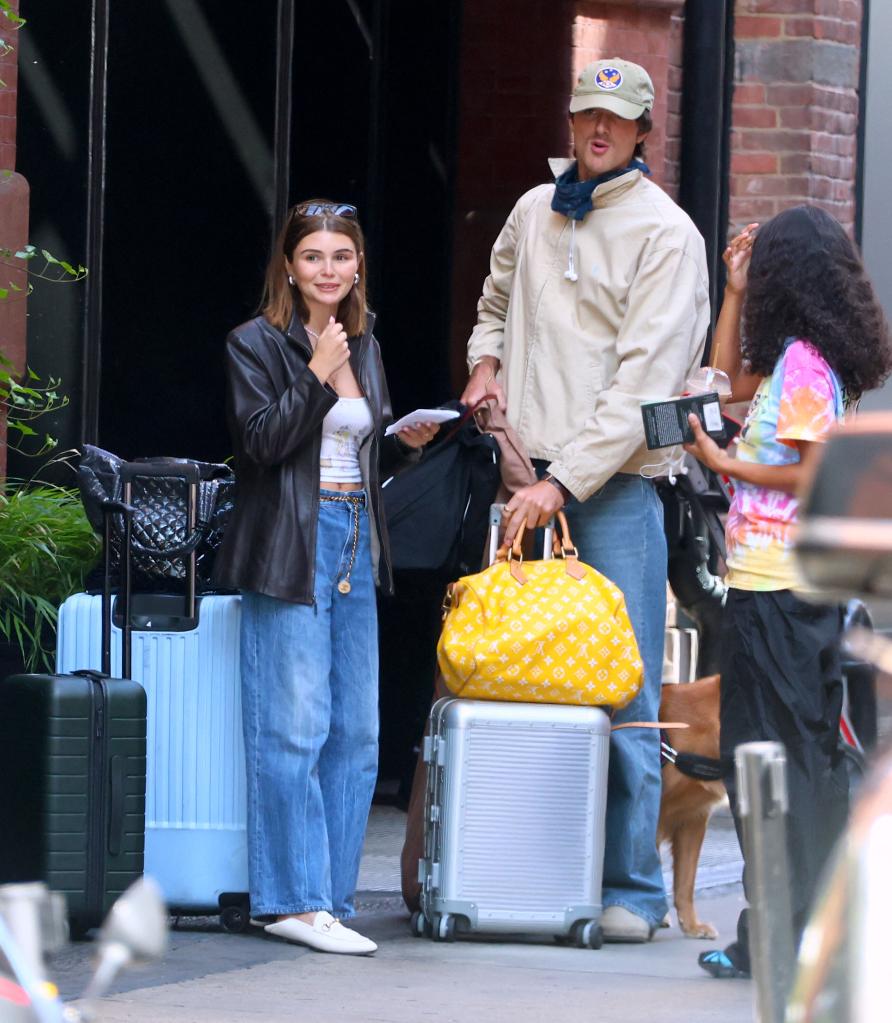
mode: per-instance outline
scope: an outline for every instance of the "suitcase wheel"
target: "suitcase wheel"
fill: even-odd
[[[454,942],[456,933],[456,919],[454,915],[448,913],[444,913],[435,918],[433,924],[433,935],[434,940],[444,942]]]
[[[249,923],[249,912],[247,906],[241,905],[230,905],[222,908],[219,919],[223,930],[229,933],[241,933],[247,930]]]
[[[599,950],[603,944],[603,933],[602,928],[598,925],[591,924],[587,942],[588,947],[593,950]]]
[[[574,925],[571,938],[579,948],[589,948],[594,950],[601,949],[603,942],[603,935],[602,928],[593,920],[587,921],[579,921]]]
[[[432,937],[432,930],[431,925],[426,916],[420,911],[415,911],[411,917],[410,923],[411,933],[416,937]]]

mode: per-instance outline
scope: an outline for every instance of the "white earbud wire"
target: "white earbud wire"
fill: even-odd
[[[569,281],[574,283],[578,281],[578,275],[575,269],[575,239],[576,219],[571,219],[571,237],[568,252],[568,267],[564,274],[564,278]]]

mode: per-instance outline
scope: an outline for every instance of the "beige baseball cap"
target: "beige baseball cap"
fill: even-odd
[[[586,66],[580,74],[570,102],[569,113],[595,108],[606,109],[625,119],[634,120],[653,107],[654,97],[653,83],[647,71],[639,65],[617,58],[599,60]]]

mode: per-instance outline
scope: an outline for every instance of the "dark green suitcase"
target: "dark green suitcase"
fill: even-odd
[[[4,828],[0,841],[0,883],[39,880],[66,895],[72,934],[77,937],[99,924],[117,897],[142,873],[145,835],[146,695],[140,684],[125,678],[109,678],[109,643],[103,642],[105,672],[84,671],[66,675],[19,674],[8,677],[0,685],[0,819]],[[129,570],[122,571],[122,598],[125,621],[129,623]],[[109,622],[110,585],[107,571],[102,615]],[[129,629],[125,629],[123,674],[129,674]],[[123,506],[117,503],[112,510],[121,513]]]

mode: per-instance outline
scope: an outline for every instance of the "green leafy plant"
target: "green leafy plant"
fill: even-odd
[[[63,408],[69,403],[68,396],[59,393],[60,378],[49,377],[44,385],[40,377],[28,366],[22,379],[17,376],[13,365],[0,349],[0,418],[5,414],[9,436],[8,446],[19,453],[39,457],[48,454],[56,447],[57,441],[47,434],[33,446],[38,434],[31,423],[39,417]],[[58,259],[46,250],[37,250],[33,245],[26,245],[22,250],[14,251],[0,247],[0,263],[23,276],[28,263],[36,258],[43,258],[43,265],[37,269],[30,269],[28,283],[23,286],[10,279],[7,287],[0,286],[0,301],[25,297],[33,289],[33,278],[58,283],[75,283],[87,276],[86,268]]]
[[[86,575],[96,562],[100,551],[100,543],[86,518],[78,490],[30,481],[7,481],[5,493],[0,493],[0,637],[20,648],[27,671],[52,670],[58,605],[70,595],[83,589]]]
[[[40,378],[29,367],[26,372],[27,384],[19,382],[15,376],[11,362],[0,351],[0,415],[6,415],[8,433],[7,446],[12,450],[35,457],[42,457],[56,448],[58,441],[46,433],[41,440],[31,423],[41,416],[65,407],[69,402],[68,396],[58,392],[60,380],[51,377],[45,386],[40,386]],[[38,445],[34,450],[34,439]]]
[[[80,264],[76,265],[56,257],[46,249],[37,249],[33,244],[27,244],[20,249],[14,250],[0,246],[0,263],[20,275],[28,274],[29,279],[25,286],[10,280],[7,287],[0,286],[0,299],[26,297],[33,289],[33,280],[37,279],[56,283],[78,283],[87,276],[89,270]]]

